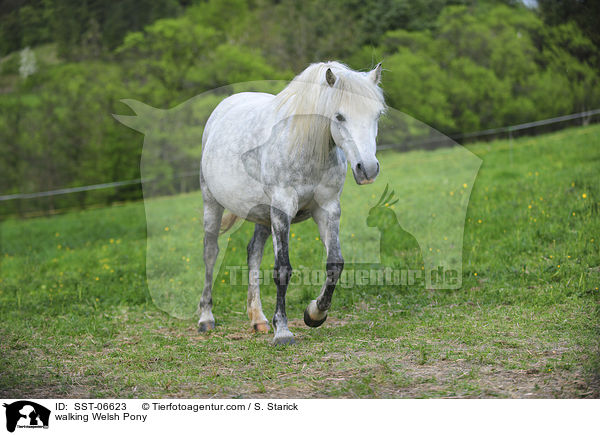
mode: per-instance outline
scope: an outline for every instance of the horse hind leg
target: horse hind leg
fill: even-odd
[[[259,272],[265,244],[270,234],[269,228],[256,223],[253,237],[247,246],[249,277],[247,308],[247,312],[251,322],[251,325],[256,332],[269,332],[269,327],[268,321],[263,312],[260,297],[260,285]]]
[[[202,189],[203,193],[204,223],[204,249],[205,279],[203,291],[198,308],[200,315],[198,326],[198,331],[203,332],[215,328],[215,322],[212,310],[212,296],[213,276],[214,268],[219,251],[218,239],[224,208],[214,199],[204,184]]]

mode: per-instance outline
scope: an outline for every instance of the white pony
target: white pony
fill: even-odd
[[[277,288],[277,301],[273,320],[275,345],[293,343],[293,334],[288,330],[285,306],[286,291],[292,272],[288,252],[290,225],[311,217],[315,220],[327,253],[327,278],[318,298],[310,302],[304,313],[304,321],[308,326],[317,327],[325,321],[334,289],[344,265],[339,242],[340,197],[344,183],[348,158],[357,184],[373,183],[379,172],[379,164],[375,156],[378,119],[385,109],[383,94],[378,85],[381,77],[381,64],[369,72],[356,72],[337,62],[312,64],[277,95],[247,92],[233,95],[222,101],[212,113],[206,124],[202,140],[203,145],[200,178],[204,209],[204,243],[205,283],[199,307],[199,331],[213,329],[215,324],[212,312],[212,294],[213,272],[218,253],[218,236],[221,228],[231,227],[232,219],[223,219],[223,210],[228,209],[232,215],[255,223],[255,232],[248,246],[249,285],[247,312],[255,331],[267,332],[270,327],[261,307],[258,273],[266,239],[272,234],[275,258],[274,277]]]

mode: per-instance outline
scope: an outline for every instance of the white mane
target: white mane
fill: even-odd
[[[290,148],[293,152],[306,151],[309,155],[313,155],[321,161],[325,160],[328,152],[331,134],[330,129],[330,121],[340,109],[346,112],[383,111],[385,107],[382,90],[371,78],[367,73],[354,71],[339,62],[313,63],[292,80],[289,85],[276,96],[275,101],[276,106],[283,119],[289,118],[290,134]],[[331,87],[326,80],[327,69],[331,69],[336,78],[335,83]]]

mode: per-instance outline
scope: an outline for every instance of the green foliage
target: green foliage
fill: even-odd
[[[249,16],[249,8],[247,0],[210,0],[197,4],[191,7],[186,11],[186,15],[195,23],[202,26],[212,28],[223,35],[227,35],[228,39],[232,40],[237,39],[237,34],[245,30]]]
[[[273,0],[121,1],[36,0],[31,2],[12,2],[0,11],[0,90],[0,152],[8,156],[0,162],[3,193],[35,191],[137,177],[142,137],[116,123],[109,114],[123,112],[119,99],[132,98],[159,108],[174,107],[201,93],[233,83],[269,79],[289,79],[313,62],[337,58],[362,71],[383,60],[384,71],[382,84],[388,104],[449,135],[531,121],[600,107],[600,58],[596,33],[590,31],[588,15],[596,9],[589,2],[576,6],[567,1],[540,2],[539,13],[513,1],[429,0],[401,0],[369,1],[345,0],[277,1]],[[8,205],[4,212],[13,213],[130,198],[141,193],[137,187]],[[160,142],[179,163],[164,160],[155,171],[166,178],[196,168],[199,153],[177,130],[167,129]],[[32,45],[39,71],[27,79],[19,78],[20,49]],[[387,144],[399,144],[420,128],[410,125],[385,138]],[[191,184],[165,181],[163,193],[189,189]],[[193,106],[202,114],[217,103],[217,97]]]
[[[215,49],[213,60],[205,70],[207,87],[213,88],[246,81],[276,79],[281,74],[268,64],[264,58],[257,50],[249,49],[232,45],[222,44]]]
[[[167,100],[179,101],[184,94],[194,92],[191,96],[201,91],[243,81],[273,79],[277,78],[278,72],[270,66],[258,50],[221,42],[230,38],[223,32],[226,26],[215,4],[207,4],[208,14],[203,20],[198,19],[200,8],[193,8],[185,16],[174,19],[162,19],[145,28],[143,32],[130,33],[116,52],[129,62],[139,80],[152,79],[152,94],[162,91]],[[227,4],[216,3],[225,9]],[[234,2],[237,6],[242,3]],[[158,84],[160,91],[155,88]]]
[[[11,2],[0,10],[0,15],[3,25],[0,29],[0,55],[29,46],[51,41],[58,43],[60,54],[69,59],[95,58],[120,44],[127,32],[139,30],[144,26],[160,18],[178,14],[183,8],[178,0],[122,0],[118,2],[107,0],[78,1],[74,0],[35,0],[26,2]]]
[[[17,75],[19,71],[20,59],[19,52],[15,52],[10,55],[5,57],[2,61],[1,66],[2,67],[1,72],[4,75]]]
[[[217,44],[219,37],[217,31],[209,27],[203,27],[193,22],[190,17],[171,19],[162,19],[145,28],[143,32],[137,32],[128,34],[123,43],[116,52],[126,54],[126,59],[132,59],[132,67],[139,78],[150,77],[157,80],[166,94],[177,94],[184,89],[188,75],[194,66],[198,67],[209,62],[208,52]]]
[[[525,8],[502,5],[485,4],[480,6],[449,6],[443,9],[431,29],[417,31],[393,30],[383,35],[377,48],[365,47],[351,58],[351,65],[365,64],[373,54],[386,58],[384,84],[389,104],[412,115],[446,133],[470,131],[507,125],[587,110],[600,106],[600,76],[593,66],[597,57],[597,49],[573,23],[547,29],[536,15]]]
[[[279,2],[262,0],[250,16],[244,37],[245,42],[249,45],[260,48],[267,58],[280,69],[292,69],[297,74],[310,63],[343,58],[350,55],[364,43],[367,30],[361,28],[361,11],[374,6],[375,2],[359,2],[355,0],[318,0],[306,1],[284,0]],[[361,68],[368,66],[363,64]]]
[[[455,130],[455,123],[451,115],[451,109],[446,90],[445,74],[441,67],[430,59],[413,53],[408,49],[400,48],[397,52],[386,58],[386,64],[385,68],[389,70],[390,83],[386,87],[387,101],[390,106],[406,112],[419,120],[428,120],[427,123],[443,130]]]
[[[600,46],[600,35],[597,29],[598,18],[600,15],[600,3],[596,1],[550,0],[537,0],[540,15],[549,26],[555,26],[559,27],[563,24],[568,24],[577,27],[586,38],[593,42],[597,51]],[[596,56],[596,61],[600,60]],[[600,66],[597,62],[596,66]]]
[[[0,100],[2,152],[12,156],[1,164],[6,175],[3,179],[2,190],[7,193],[35,191],[135,178],[139,176],[138,164],[141,149],[131,133],[120,131],[120,126],[111,116],[117,109],[118,101],[125,92],[119,81],[119,67],[96,62],[83,64],[64,64],[35,74],[22,83],[17,98],[4,98]],[[76,201],[80,205],[113,200],[117,197],[130,198],[126,191],[116,192],[107,191],[98,193],[81,193],[71,198],[65,197],[48,198],[26,207],[54,209]],[[21,203],[14,205],[20,212]]]

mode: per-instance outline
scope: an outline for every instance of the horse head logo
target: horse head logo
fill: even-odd
[[[389,108],[379,134],[379,146],[395,146],[407,142],[414,131],[430,138],[445,139],[448,147],[441,153],[392,154],[382,165],[379,180],[388,183],[382,194],[378,184],[357,187],[354,183],[346,183],[340,204],[352,204],[352,212],[344,214],[339,227],[346,265],[400,263],[401,267],[417,267],[423,270],[426,288],[460,288],[462,284],[462,254],[463,232],[470,192],[481,163],[481,159],[428,126],[403,113]],[[122,100],[136,115],[113,115],[119,122],[145,135],[140,165],[147,227],[146,275],[150,295],[159,308],[178,318],[192,318],[201,290],[198,283],[203,281],[204,269],[202,258],[203,222],[199,168],[202,152],[202,137],[207,119],[222,99],[236,91],[282,89],[288,82],[271,81],[239,84],[203,93],[169,110],[158,109],[132,99]],[[220,237],[220,251],[215,267],[216,272],[221,268],[233,236],[242,225],[241,219],[232,229],[230,237]],[[258,148],[244,160],[246,171],[251,175],[259,165],[261,156]],[[177,192],[190,192],[189,200],[176,202],[170,195]],[[439,272],[453,279],[435,280],[435,275]],[[363,200],[369,196],[378,200],[375,206]],[[243,248],[231,245],[237,252]]]
[[[22,400],[23,401],[17,401],[10,404],[2,404],[6,409],[6,425],[8,432],[14,432],[17,426],[39,427],[48,428],[49,424],[49,419],[51,411],[43,406],[34,402]]]

